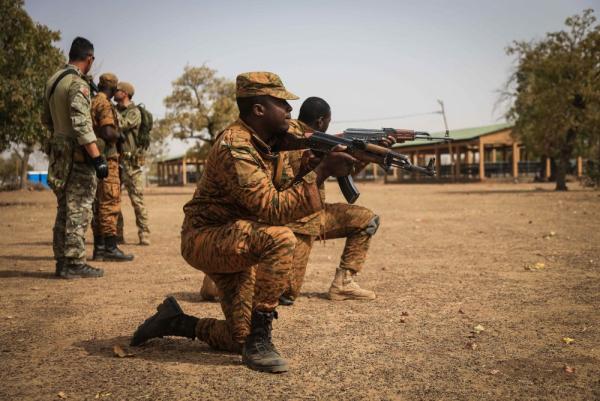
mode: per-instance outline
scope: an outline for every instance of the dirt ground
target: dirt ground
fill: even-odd
[[[377,211],[383,223],[374,240],[360,284],[377,292],[378,298],[371,302],[334,302],[324,299],[342,248],[342,239],[315,245],[302,296],[293,307],[279,307],[280,319],[274,323],[274,341],[292,368],[282,376],[257,373],[243,366],[239,356],[216,352],[200,342],[174,338],[157,339],[140,348],[128,348],[129,336],[167,294],[174,294],[186,312],[199,316],[220,317],[219,304],[201,302],[198,293],[203,274],[186,265],[179,252],[179,235],[183,205],[191,196],[193,188],[151,188],[146,192],[152,231],[151,247],[135,246],[136,234],[130,202],[124,201],[127,251],[137,255],[134,263],[96,263],[105,269],[105,278],[67,281],[53,278],[51,231],[56,205],[51,191],[0,193],[0,400],[168,400],[443,400],[600,400],[600,193],[583,189],[573,184],[570,193],[554,193],[550,184],[391,185],[359,183],[362,193],[358,203]],[[135,356],[120,359],[112,353],[116,344]],[[329,202],[342,200],[333,183],[328,189]]]

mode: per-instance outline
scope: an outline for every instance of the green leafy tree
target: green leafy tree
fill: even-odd
[[[237,118],[238,112],[235,97],[235,83],[230,80],[216,76],[216,71],[204,65],[199,67],[185,66],[183,74],[172,83],[173,91],[164,101],[167,111],[166,116],[161,122],[164,128],[179,138],[194,138],[210,144],[214,142],[216,135]]]
[[[34,22],[24,9],[22,0],[0,0],[0,69],[0,152],[12,147],[21,160],[21,166],[28,166],[29,157],[37,145],[43,143],[48,134],[41,122],[45,81],[64,61],[64,55],[52,44],[60,39],[60,33],[40,24]],[[21,168],[21,188],[25,187],[27,168]]]
[[[506,116],[515,123],[514,134],[528,149],[539,155],[552,158],[556,163],[556,190],[567,190],[566,177],[572,157],[581,155],[591,157],[594,147],[599,145],[600,113],[600,26],[595,24],[596,20],[590,8],[581,14],[567,18],[565,23],[568,30],[548,33],[543,40],[526,42],[516,40],[507,50],[507,54],[516,56],[517,65],[507,84],[505,95],[513,103]],[[596,156],[600,162],[600,154],[597,150]]]

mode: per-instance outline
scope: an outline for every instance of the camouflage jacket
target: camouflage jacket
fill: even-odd
[[[94,130],[98,139],[98,143],[106,158],[118,158],[116,143],[114,142],[105,143],[105,141],[99,137],[99,131],[101,127],[111,125],[117,129],[118,129],[118,119],[114,107],[104,92],[99,92],[92,100],[91,107],[92,121]]]
[[[42,123],[52,134],[53,139],[59,137],[65,140],[84,146],[97,140],[93,130],[90,112],[91,104],[89,84],[84,80],[84,76],[78,68],[69,64],[55,73],[46,83],[44,102],[44,107],[42,115]],[[65,75],[56,86],[51,97],[49,92],[58,78],[66,69],[73,69],[77,73]]]
[[[313,236],[320,236],[322,227],[322,212],[320,211],[301,218],[287,225],[290,228],[296,233]],[[297,177],[303,168],[303,155],[306,150],[288,151],[288,162],[292,172],[292,177]],[[303,137],[306,132],[311,132],[312,130],[308,125],[298,120],[292,120],[290,123],[290,128],[288,132],[298,137]],[[322,202],[325,202],[325,189],[323,183],[319,188],[320,197]],[[291,181],[279,183],[281,188],[285,188],[291,185]],[[311,179],[307,175],[305,179]],[[285,176],[281,178],[284,180]]]
[[[287,152],[275,154],[240,118],[218,136],[207,158],[204,172],[192,199],[184,207],[185,216],[183,229],[217,226],[240,219],[251,220],[270,225],[284,225],[323,208],[316,183],[315,173],[311,172],[303,179],[293,183],[284,190],[280,190],[272,183],[280,165],[283,181],[289,181],[293,175],[287,157]]]
[[[138,133],[141,122],[141,113],[137,106],[132,102],[126,107],[118,106],[119,116],[119,125],[125,136],[125,141],[123,144],[123,152],[126,157],[137,154],[136,138]]]

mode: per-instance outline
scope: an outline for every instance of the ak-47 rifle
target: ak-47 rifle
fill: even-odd
[[[375,163],[382,167],[386,172],[390,171],[392,167],[397,167],[408,171],[421,173],[430,176],[435,176],[435,158],[430,159],[427,167],[425,168],[413,165],[410,161],[408,156],[395,152],[385,147],[373,144],[364,139],[351,139],[327,134],[322,132],[314,131],[305,134],[305,138],[300,138],[289,136],[283,140],[278,150],[291,150],[310,149],[317,153],[329,153],[338,145],[342,145],[346,146],[345,152],[351,155],[362,162],[370,162]],[[360,194],[353,181],[351,175],[344,177],[338,177],[338,183],[343,194],[348,203],[354,203],[358,198]]]
[[[360,139],[370,142],[377,143],[390,137],[392,137],[398,142],[418,140],[442,140],[448,142],[453,140],[449,136],[449,131],[446,131],[445,136],[441,137],[431,136],[428,132],[403,129],[386,128],[378,129],[349,128],[336,135],[348,139]]]

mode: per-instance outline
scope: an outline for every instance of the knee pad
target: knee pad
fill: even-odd
[[[365,228],[362,231],[370,236],[372,236],[377,232],[380,222],[380,220],[379,216],[375,215],[369,222]]]

